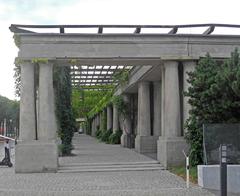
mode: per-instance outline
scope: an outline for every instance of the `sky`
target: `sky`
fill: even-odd
[[[192,24],[209,23],[240,24],[240,14],[239,10],[240,4],[239,0],[191,0],[0,0],[0,73],[0,95],[5,96],[11,99],[16,99],[14,92],[14,80],[13,76],[14,60],[17,57],[18,49],[14,44],[13,35],[8,29],[11,24],[84,24],[127,24],[158,25]]]

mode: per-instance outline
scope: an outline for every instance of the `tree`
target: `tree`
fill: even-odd
[[[231,54],[231,58],[223,63],[217,63],[209,54],[204,58],[200,60],[194,72],[190,72],[188,81],[191,85],[187,92],[185,92],[185,96],[189,96],[189,104],[193,107],[190,111],[190,116],[185,125],[188,131],[186,135],[186,138],[190,145],[192,150],[191,163],[192,165],[196,165],[203,162],[203,158],[202,133],[203,133],[202,126],[205,123],[232,123],[239,122],[240,118],[240,58],[237,49]]]

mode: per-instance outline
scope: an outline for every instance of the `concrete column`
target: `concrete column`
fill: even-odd
[[[153,113],[154,117],[153,122],[153,135],[156,136],[160,136],[161,134],[161,83],[158,81],[153,83],[153,90],[154,88],[153,93],[154,93],[153,95],[154,101],[153,105],[154,103]]]
[[[157,157],[161,164],[162,164],[166,167],[176,166],[183,165],[185,160],[182,154],[182,150],[187,150],[187,146],[186,142],[182,136],[181,138],[181,126],[180,121],[181,117],[180,110],[180,102],[179,83],[179,79],[178,62],[172,61],[166,61],[162,70],[162,134],[159,138],[158,143],[157,153]]]
[[[21,65],[21,89],[20,110],[20,140],[27,141],[35,140],[36,138],[36,133],[35,110],[34,89],[34,65],[30,63],[26,62],[26,63]]]
[[[113,127],[113,115],[112,108],[113,107],[109,106],[107,108],[107,130],[114,128]]]
[[[19,142],[15,149],[15,173],[25,173],[48,172],[56,172],[58,167],[58,150],[56,140],[56,130],[57,130],[54,107],[53,83],[52,76],[52,72],[53,64],[39,64],[39,110],[38,133],[38,140],[34,140],[35,138],[35,109],[33,87],[34,82],[33,77],[33,69],[32,65],[23,66],[22,75],[22,94],[22,99],[21,104],[22,108],[21,111],[22,115],[21,119],[22,125],[20,126],[22,131],[21,131],[23,142]],[[28,120],[24,120],[27,116]]]
[[[166,62],[165,63],[165,104],[164,108],[165,112],[165,137],[174,137],[179,136],[181,135],[180,124],[180,102],[179,87],[178,66],[178,62],[170,61]]]
[[[117,107],[114,105],[113,106],[113,133],[115,133],[118,129],[119,131],[119,115]]]
[[[38,133],[38,139],[41,140],[56,140],[57,129],[55,111],[54,93],[53,86],[53,65],[52,63],[48,63],[44,64],[44,63],[39,65],[39,112]]]
[[[189,72],[193,72],[196,66],[196,62],[194,61],[186,61],[188,62],[183,62],[184,75],[183,76],[183,88],[184,92],[187,92],[189,87],[190,87],[190,85],[187,81],[189,77],[187,73]],[[190,104],[188,102],[189,98],[184,96],[183,110],[183,114],[184,124],[189,117],[189,111],[191,108]],[[184,133],[186,131],[185,129]]]
[[[135,149],[137,152],[144,153],[155,153],[157,149],[157,141],[158,137],[154,136],[151,136],[151,132],[150,107],[150,82],[140,82],[138,88],[138,123],[137,127],[138,131],[138,134],[135,139]]]
[[[143,136],[150,136],[151,129],[150,120],[150,93],[149,82],[140,82],[138,88],[138,127],[138,135]]]
[[[127,109],[129,110],[126,115],[127,116],[122,117],[123,121],[123,133],[121,137],[121,146],[131,148],[133,147],[133,141],[134,137],[132,133],[132,127],[130,111],[131,109],[130,101],[131,97],[130,94],[124,94],[123,97],[123,99],[126,105],[127,105]]]

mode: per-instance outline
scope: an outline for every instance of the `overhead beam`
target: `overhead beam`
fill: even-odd
[[[204,35],[208,35],[212,33],[214,31],[215,27],[216,26],[211,25],[213,26],[211,26],[202,34]]]

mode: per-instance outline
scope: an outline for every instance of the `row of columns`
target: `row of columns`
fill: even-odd
[[[159,161],[165,166],[177,165],[182,163],[184,160],[182,154],[182,150],[187,149],[187,145],[183,137],[181,122],[183,118],[184,123],[189,116],[190,105],[189,106],[187,97],[180,98],[181,94],[180,89],[186,92],[189,86],[187,73],[194,70],[196,63],[192,61],[187,62],[183,62],[183,78],[179,78],[179,66],[179,62],[175,61],[165,61],[162,67],[161,78],[157,81],[153,82],[147,81],[142,81],[138,83],[138,95],[137,134],[135,140],[135,150],[141,153],[150,153],[157,152]],[[119,116],[116,106],[107,106],[107,129],[112,128],[114,132],[119,129]],[[128,148],[128,138],[131,134],[132,131],[130,115],[127,115],[124,120],[123,133],[121,140],[121,145]],[[123,96],[125,103],[130,103],[130,94],[124,94]],[[153,99],[150,98],[150,86],[151,82],[153,87]],[[151,101],[153,101],[153,108],[151,109]],[[93,124],[97,118],[96,116],[93,120]],[[181,80],[184,84],[179,84]],[[153,119],[151,123],[151,115]],[[183,101],[183,103],[179,102]]]
[[[119,131],[119,113],[116,106],[114,105],[110,105],[108,106],[107,106],[106,110],[99,113],[95,115],[92,119],[92,136],[95,136],[97,129],[103,129],[102,124],[101,126],[103,116],[105,111],[108,113],[106,114],[107,120],[107,130],[112,129],[114,134],[118,129]]]

